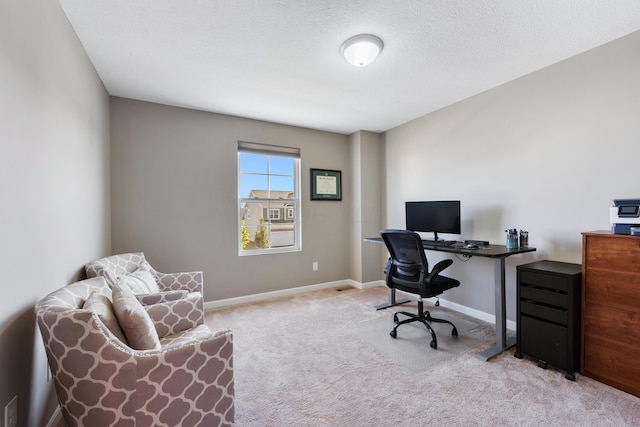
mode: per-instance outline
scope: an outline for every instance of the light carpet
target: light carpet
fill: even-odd
[[[392,316],[393,308],[376,312],[371,308],[387,299],[385,286],[362,290],[349,288],[339,292],[333,289],[207,311],[206,321],[213,329],[232,328],[234,335],[234,374],[236,390],[236,427],[332,426],[466,426],[638,426],[640,422],[640,399],[581,375],[574,382],[564,379],[564,372],[556,369],[541,370],[533,359],[515,359],[512,349],[486,362],[476,359],[472,348],[451,356],[419,374],[380,351],[365,339],[354,337],[354,330],[362,322]],[[479,326],[472,333],[484,338],[478,347],[485,348],[493,343],[493,326],[478,320],[455,314]],[[386,326],[380,333],[391,339]],[[430,349],[424,352],[432,356],[434,350]],[[440,306],[438,313],[448,311]]]
[[[435,368],[438,364],[459,357],[468,357],[470,351],[477,349],[476,352],[482,351],[479,346],[485,343],[486,338],[481,334],[476,333],[478,329],[478,325],[452,313],[438,308],[429,308],[430,312],[433,317],[451,321],[456,327],[458,331],[458,337],[451,336],[452,327],[447,324],[434,322],[430,323],[436,334],[438,346],[435,350],[430,347],[431,335],[427,328],[420,322],[415,322],[402,325],[398,328],[396,339],[392,338],[389,334],[394,326],[392,311],[400,309],[412,313],[417,313],[417,309],[409,305],[389,309],[387,315],[360,322],[351,332],[355,338],[360,339],[368,343],[377,351],[385,355],[410,370],[417,373]],[[406,316],[399,314],[399,320],[404,320]]]

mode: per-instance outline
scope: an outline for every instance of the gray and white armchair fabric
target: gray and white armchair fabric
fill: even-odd
[[[105,278],[110,287],[116,283],[118,277],[133,274],[140,271],[149,271],[155,279],[160,292],[176,291],[185,290],[188,292],[203,292],[203,275],[202,271],[173,273],[162,273],[155,270],[148,262],[142,252],[128,253],[115,255],[93,261],[87,264],[85,267],[87,278],[99,277],[101,276]]]
[[[143,305],[126,286],[117,283],[111,288],[104,277],[94,277],[65,286],[40,300],[34,308],[45,347],[64,421],[68,427],[85,426],[149,427],[154,426],[228,426],[234,423],[233,343],[231,330],[211,331],[204,323],[202,294],[196,292],[178,300]],[[170,283],[192,283],[193,280],[172,279]]]
[[[176,304],[156,306],[159,302],[168,302],[185,298],[197,305],[191,312],[189,318],[200,323],[204,321],[203,282],[203,275],[202,271],[173,273],[161,273],[155,270],[148,262],[142,252],[113,255],[90,262],[85,267],[87,278],[104,277],[109,288],[113,289],[118,283],[127,285],[143,305],[148,306],[147,312],[151,317],[159,334],[169,335],[173,325],[164,322],[164,318],[175,319],[177,315],[171,311],[177,306],[184,310],[185,306]],[[186,318],[184,312],[181,317]]]

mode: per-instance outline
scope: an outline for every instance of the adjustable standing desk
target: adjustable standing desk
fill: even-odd
[[[427,241],[423,241],[423,247],[426,250],[459,254],[470,257],[475,256],[494,259],[495,312],[496,324],[495,329],[496,337],[496,341],[495,345],[477,354],[476,357],[482,361],[486,361],[495,356],[512,347],[516,344],[516,337],[507,338],[506,333],[506,302],[505,279],[505,261],[507,257],[519,254],[536,251],[536,248],[530,247],[507,248],[505,245],[497,245],[481,246],[477,249],[466,249],[462,243],[458,243],[451,245],[434,245]],[[395,296],[395,289],[389,289],[389,302],[375,307],[377,309],[386,308],[394,305],[401,304],[409,300],[396,301]],[[381,237],[364,238],[365,241],[380,243],[384,243]]]

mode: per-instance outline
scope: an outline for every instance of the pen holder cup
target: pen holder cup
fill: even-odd
[[[506,239],[506,246],[509,250],[510,249],[518,248],[518,236],[516,235],[508,235]]]

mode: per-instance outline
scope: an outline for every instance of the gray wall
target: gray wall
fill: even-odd
[[[2,275],[0,309],[0,425],[3,421],[4,407],[14,396],[18,396],[18,425],[39,427],[46,424],[56,406],[51,383],[47,383],[47,365],[41,338],[36,328],[33,307],[36,301],[48,293],[77,279],[87,260],[105,255],[110,251],[109,206],[108,96],[57,2],[40,0],[3,0],[0,4],[0,268]]]
[[[350,183],[353,196],[353,210],[351,226],[351,279],[364,284],[380,280],[381,270],[379,264],[385,246],[362,241],[367,237],[378,236],[381,228],[382,202],[382,187],[384,173],[382,159],[382,135],[365,131],[359,131],[350,136],[350,151],[352,166],[352,179]]]
[[[481,239],[504,243],[506,228],[521,228],[530,231],[530,245],[539,248],[534,254],[511,257],[508,261],[508,318],[515,320],[515,265],[541,259],[581,263],[581,232],[597,229],[609,229],[609,207],[614,198],[640,198],[636,173],[640,156],[640,31],[618,40],[544,69],[388,131],[385,136],[386,206],[384,221],[391,227],[404,227],[404,200],[460,199],[462,203],[463,239]],[[463,281],[462,286],[447,293],[446,299],[488,313],[493,313],[493,261],[473,257],[468,263],[457,260],[447,272]],[[437,260],[439,256],[430,252],[430,259]]]
[[[580,263],[580,231],[609,228],[607,209],[613,198],[639,196],[633,173],[639,152],[640,117],[640,32],[398,127],[382,136],[383,157],[376,151],[381,137],[361,131],[353,137],[115,98],[110,100],[56,1],[8,0],[0,2],[0,228],[0,266],[5,297],[0,299],[0,411],[15,394],[19,399],[19,426],[45,426],[55,406],[40,337],[34,324],[33,304],[48,292],[82,277],[82,267],[87,261],[113,252],[144,251],[155,266],[164,271],[204,269],[207,301],[352,278],[366,282],[381,276],[372,259],[381,250],[361,244],[360,238],[376,230],[377,214],[386,227],[404,227],[404,200],[455,198],[463,200],[463,237],[503,241],[505,227],[527,228],[538,253],[509,259],[509,318],[515,318],[514,265],[543,258]],[[237,257],[236,218],[236,140],[244,140],[302,147],[303,249],[301,253]],[[465,265],[457,260],[450,272],[464,283],[447,296],[451,301],[485,312],[493,312],[493,274],[491,261],[473,258]],[[337,169],[343,172],[343,202],[311,202],[308,198],[309,168]],[[383,211],[375,212],[375,200],[380,198]],[[312,272],[313,261],[319,261],[320,271]],[[371,263],[378,272],[368,277]],[[380,178],[381,196],[374,188]]]
[[[204,270],[206,301],[243,296],[295,287],[348,279],[350,254],[348,240],[351,206],[351,187],[343,184],[343,201],[309,201],[310,168],[341,170],[344,184],[350,182],[349,137],[342,135],[112,97],[111,108],[112,242],[113,252],[144,251],[152,265],[161,271],[170,272],[192,270]],[[296,147],[301,148],[302,222],[302,252],[238,257],[237,204],[237,140]],[[319,271],[312,272],[313,261],[319,262]]]

